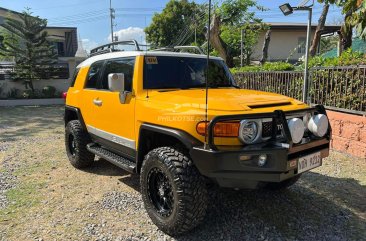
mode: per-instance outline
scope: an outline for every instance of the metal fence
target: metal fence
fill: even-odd
[[[312,68],[310,72],[310,97],[311,103],[318,104],[322,104],[331,108],[335,108],[349,112],[366,112],[366,66],[348,66],[346,67],[336,67],[328,68],[326,67]],[[278,93],[298,99],[302,100],[303,72],[299,71],[285,71],[281,72],[252,72],[238,73],[234,75],[238,83],[242,88],[266,91]]]

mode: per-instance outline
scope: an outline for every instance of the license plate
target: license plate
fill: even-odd
[[[298,163],[298,173],[301,173],[317,167],[322,165],[321,153],[319,152],[316,153],[303,157],[299,158]]]

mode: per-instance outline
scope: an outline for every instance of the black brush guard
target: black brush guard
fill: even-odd
[[[325,109],[322,105],[314,106],[316,107],[286,112],[279,110],[269,113],[237,115],[221,116],[216,117],[210,122],[208,130],[208,148],[201,146],[194,147],[190,152],[193,161],[200,173],[209,178],[216,181],[221,187],[240,188],[258,188],[261,184],[271,182],[280,182],[298,175],[297,171],[297,167],[291,166],[291,161],[316,152],[320,152],[322,158],[329,156],[329,145],[331,137],[331,131],[330,124],[327,134],[322,138],[311,136],[304,138],[302,142],[298,144],[294,144],[292,140],[286,117],[291,116],[295,117],[307,113],[322,114],[327,115]],[[269,140],[263,143],[239,146],[219,146],[215,145],[214,128],[216,124],[220,122],[241,120],[246,119],[260,119],[262,118],[272,118],[272,135]],[[268,156],[266,165],[261,167],[252,162],[241,162],[241,157],[248,155],[254,159],[259,157],[262,153]],[[279,141],[277,134],[277,125],[282,125],[282,136]]]

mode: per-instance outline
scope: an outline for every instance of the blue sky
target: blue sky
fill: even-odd
[[[84,47],[88,49],[107,42],[110,35],[109,4],[109,0],[65,0],[61,1],[45,0],[0,0],[0,6],[6,8],[17,11],[22,11],[26,7],[30,7],[33,13],[43,18],[48,18],[50,26],[68,26],[77,27],[79,35],[83,42]],[[161,11],[169,0],[112,0],[112,4],[116,11],[116,23],[115,30],[120,38],[130,39],[134,38],[141,42],[144,39],[143,28],[150,24],[153,13]],[[258,16],[264,19],[265,22],[292,22],[305,23],[307,19],[306,12],[297,12],[294,14],[286,17],[279,11],[278,6],[287,0],[258,0],[259,4],[269,9],[267,12],[258,12]],[[342,18],[340,10],[335,7],[331,7],[328,17],[328,23],[334,23],[339,22]],[[313,23],[316,23],[321,12],[322,6],[316,2],[314,9],[314,14]],[[298,0],[296,1],[287,1],[291,4],[295,6],[302,1]],[[207,2],[206,0],[196,0],[195,2],[200,3]]]

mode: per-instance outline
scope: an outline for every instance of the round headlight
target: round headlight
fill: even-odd
[[[310,119],[308,123],[308,128],[315,136],[319,137],[323,137],[327,133],[329,125],[328,119],[326,115],[322,114],[317,114]]]
[[[243,120],[241,123],[239,134],[240,139],[245,143],[247,144],[251,144],[256,141],[256,140],[258,136],[258,126],[257,122],[249,120]]]
[[[305,128],[304,124],[302,120],[298,118],[294,118],[289,120],[288,121],[288,126],[291,134],[292,140],[295,143],[300,143],[304,135],[305,129]]]

